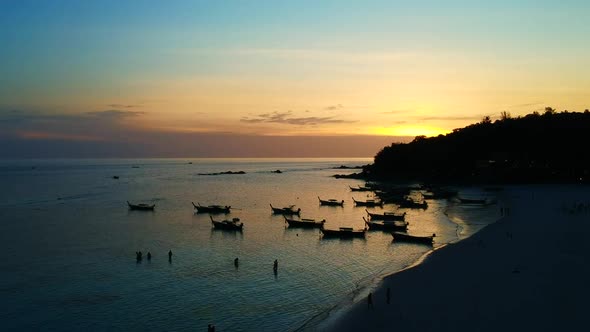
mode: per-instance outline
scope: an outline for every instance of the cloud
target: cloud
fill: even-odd
[[[119,119],[129,117],[134,117],[145,114],[145,112],[135,111],[128,111],[112,109],[112,110],[97,111],[87,112],[86,114],[90,115],[91,116],[106,119]]]
[[[381,114],[385,114],[394,115],[407,113],[412,112],[412,110],[406,109],[399,109],[397,110],[393,110],[389,111],[381,112]]]
[[[476,120],[478,121],[482,119],[482,118],[487,115],[473,115],[469,116],[428,116],[417,118],[418,121],[471,121]]]
[[[73,114],[40,112],[27,110],[0,110],[0,131],[5,136],[28,140],[60,140],[83,141],[98,141],[115,139],[125,137],[133,140],[133,133],[138,131],[135,123],[123,120],[142,116],[144,112],[121,110],[114,109]]]
[[[528,107],[539,106],[543,106],[546,104],[539,102],[535,102],[533,103],[526,103],[511,105],[507,106],[507,108],[519,108]]]
[[[335,105],[331,105],[324,108],[326,110],[339,110],[343,108],[343,105],[341,104],[337,104]]]
[[[132,104],[118,104],[114,103],[116,104],[111,104],[107,105],[108,107],[116,109],[123,108],[131,108],[140,107],[140,105]]]
[[[241,122],[252,123],[276,123],[294,125],[302,126],[305,125],[336,124],[349,123],[353,123],[357,121],[355,121],[336,119],[333,117],[291,117],[292,111],[288,111],[284,112],[279,112],[267,113],[261,114],[254,118],[245,117],[240,120]]]

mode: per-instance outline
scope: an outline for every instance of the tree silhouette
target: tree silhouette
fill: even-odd
[[[396,143],[382,149],[374,158],[374,164],[365,167],[363,173],[366,177],[379,179],[394,178],[444,182],[448,181],[485,182],[586,182],[590,176],[590,154],[584,152],[584,144],[590,141],[590,111],[580,112],[557,113],[552,107],[547,107],[542,117],[537,111],[522,117],[512,118],[508,112],[501,112],[501,119],[492,122],[488,115],[481,122],[458,129],[449,134],[432,137],[418,136],[409,144]]]

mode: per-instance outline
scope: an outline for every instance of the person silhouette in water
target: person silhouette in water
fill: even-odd
[[[237,257],[234,259],[234,265],[236,269],[237,269],[239,265],[239,261]]]
[[[168,254],[169,260],[170,263],[172,260],[172,258],[173,254],[171,250],[170,249]]]
[[[148,251],[147,256],[147,260],[150,261],[152,256],[151,254],[152,253]]]

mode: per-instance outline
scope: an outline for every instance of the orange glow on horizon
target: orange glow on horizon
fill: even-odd
[[[405,136],[414,137],[423,135],[429,137],[437,136],[441,134],[445,134],[451,131],[438,127],[431,126],[409,125],[404,126],[388,127],[384,127],[376,128],[372,131],[377,135],[388,136]]]

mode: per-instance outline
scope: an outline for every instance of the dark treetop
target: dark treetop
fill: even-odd
[[[368,179],[394,179],[399,178],[441,182],[494,183],[589,182],[590,172],[590,156],[587,145],[590,141],[590,112],[558,112],[548,106],[543,114],[535,113],[513,119],[508,112],[502,112],[502,118],[493,122],[486,116],[481,122],[459,129],[455,129],[452,133],[429,138],[418,136],[410,144],[395,143],[382,149],[374,158],[374,164],[365,166],[361,174]]]

